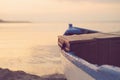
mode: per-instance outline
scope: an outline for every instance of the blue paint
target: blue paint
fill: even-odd
[[[76,66],[84,71],[96,80],[120,80],[120,68],[115,69],[113,66],[111,66],[107,65],[110,67],[106,67],[105,65],[101,66],[97,66],[93,64],[88,63],[90,64],[88,66],[87,61],[84,60],[74,55],[74,53],[72,52],[69,53],[69,52],[62,51],[63,56],[64,56],[71,62]],[[89,67],[92,66],[93,66],[97,68],[97,70],[93,68]],[[75,57],[78,59],[80,60],[76,60]]]
[[[70,24],[69,23],[69,27],[64,34],[65,35],[69,35],[78,34],[82,34],[82,33],[81,29],[79,29],[72,26],[74,25]]]
[[[99,31],[90,30],[82,28],[75,27],[71,24],[69,24],[69,28],[65,31],[64,35],[68,35],[79,34],[86,34],[93,33],[97,33]]]

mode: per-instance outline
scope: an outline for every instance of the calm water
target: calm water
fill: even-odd
[[[1,23],[0,26],[0,67],[5,68],[9,68],[13,70],[23,70],[32,73],[40,75],[43,75],[55,73],[57,72],[62,73],[61,68],[60,56],[60,52],[57,45],[57,36],[63,34],[64,32],[67,28],[68,24],[66,23],[23,23],[25,24],[9,23],[10,24]],[[117,23],[74,23],[75,26],[83,27],[85,28],[92,29],[100,31],[109,33],[110,32],[115,32],[120,31],[120,23],[116,22]]]

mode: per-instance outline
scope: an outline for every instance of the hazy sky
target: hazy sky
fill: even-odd
[[[24,20],[37,21],[41,22],[42,21],[53,22],[51,21],[62,22],[71,22],[90,21],[120,21],[120,0],[0,0],[0,18],[7,20]]]

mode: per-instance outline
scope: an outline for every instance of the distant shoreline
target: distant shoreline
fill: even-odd
[[[28,21],[7,21],[0,19],[0,23],[32,23]]]

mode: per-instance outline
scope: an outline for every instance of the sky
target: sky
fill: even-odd
[[[74,22],[91,21],[120,21],[120,0],[0,0],[0,19],[9,20],[21,20],[37,22]]]

